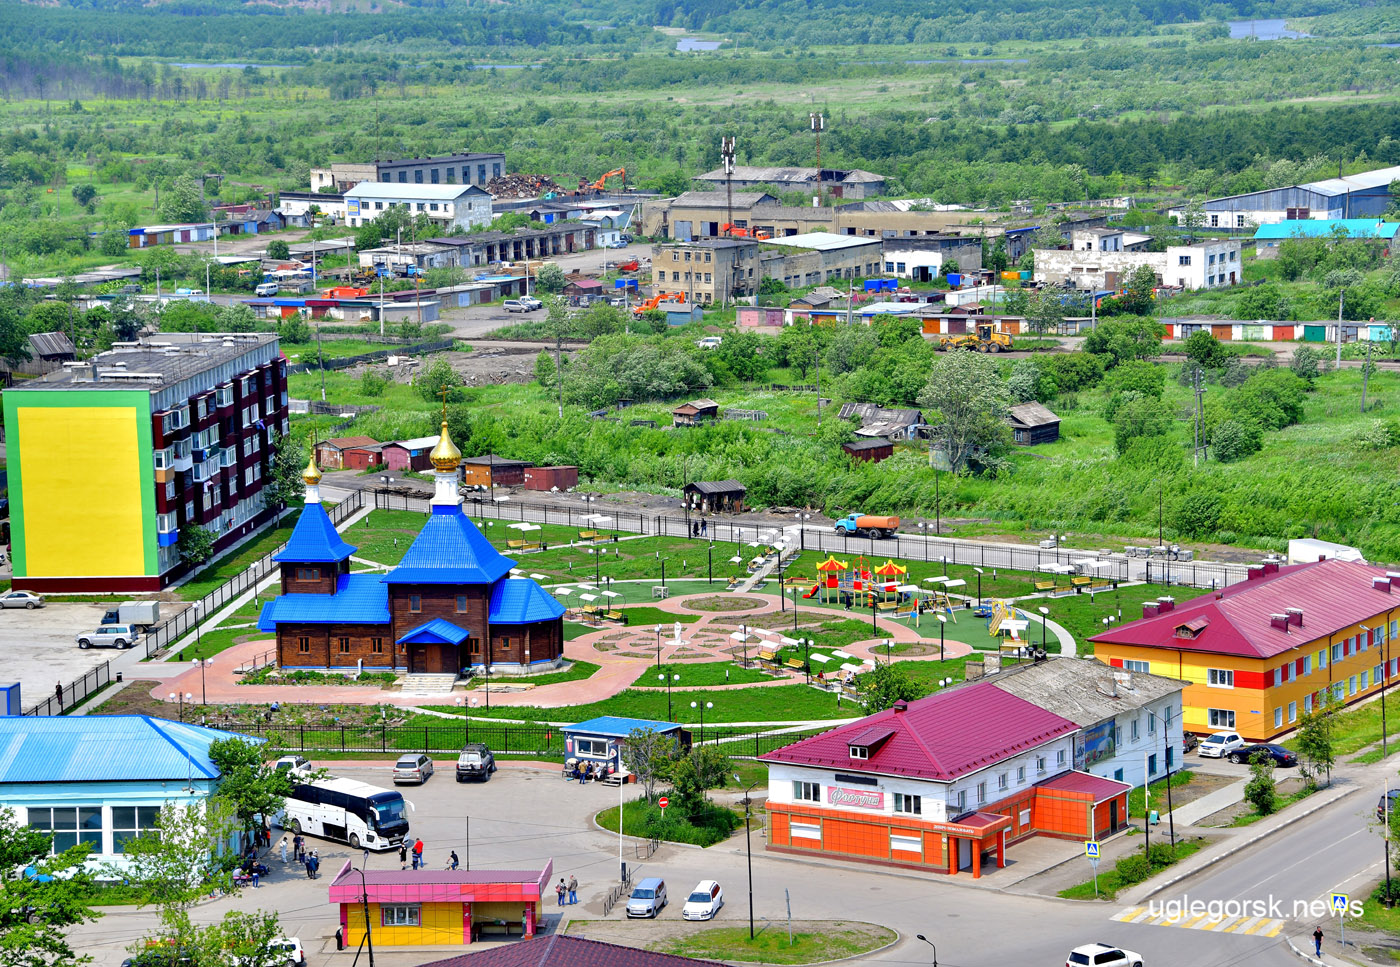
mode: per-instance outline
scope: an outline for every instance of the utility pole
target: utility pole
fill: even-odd
[[[1371,366],[1371,343],[1368,338],[1367,345],[1367,350],[1365,363],[1363,365],[1363,384],[1361,396],[1361,412],[1364,414],[1366,410],[1366,399],[1369,377]]]
[[[820,112],[813,112],[809,114],[811,129],[815,135],[816,153],[817,183],[818,199],[822,193],[821,169],[821,134],[825,126],[824,114]]]
[[[555,354],[556,376],[556,381],[558,397],[558,418],[562,421],[562,368],[561,363],[562,341],[562,327],[556,329],[556,349]]]
[[[1339,308],[1337,321],[1336,344],[1336,368],[1341,369],[1342,343],[1343,339],[1342,324],[1345,300],[1345,290],[1343,287],[1339,292]]]
[[[1201,371],[1198,366],[1193,373],[1194,403],[1193,430],[1195,441],[1195,446],[1193,452],[1193,467],[1198,467],[1204,448],[1203,405],[1202,398],[1204,391],[1201,378]]]

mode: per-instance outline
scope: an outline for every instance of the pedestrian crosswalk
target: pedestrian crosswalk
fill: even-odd
[[[1239,916],[1218,918],[1206,913],[1195,914],[1177,911],[1170,912],[1151,906],[1135,906],[1122,909],[1110,919],[1116,921],[1137,924],[1184,928],[1218,933],[1239,934],[1267,938],[1276,937],[1284,928],[1284,921],[1276,918]]]

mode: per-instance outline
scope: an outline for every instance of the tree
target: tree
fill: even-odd
[[[266,502],[271,506],[288,507],[303,497],[305,484],[301,475],[308,462],[308,454],[305,446],[295,437],[290,434],[278,434],[272,442],[273,456],[271,467],[262,491]]]
[[[148,903],[160,908],[163,920],[182,913],[215,888],[227,891],[232,887],[232,856],[222,856],[236,828],[236,818],[232,805],[213,796],[201,801],[167,802],[158,809],[154,825],[124,844],[123,850],[129,869],[111,869],[112,876],[129,877],[141,883]]]
[[[911,679],[905,670],[897,665],[877,663],[872,671],[857,676],[856,683],[866,715],[889,709],[898,701],[912,702],[927,694],[927,689],[922,684]]]
[[[561,292],[567,283],[563,270],[556,263],[545,263],[538,269],[535,281],[537,291],[551,295],[555,295]]]
[[[1318,694],[1311,711],[1304,710],[1296,736],[1297,750],[1300,762],[1300,774],[1308,788],[1316,788],[1320,772],[1326,772],[1328,785],[1330,785],[1330,770],[1335,761],[1335,753],[1332,740],[1332,718],[1335,706],[1329,689],[1325,689]]]
[[[1162,367],[1154,364],[1137,360],[1129,360],[1118,365],[1108,372],[1103,381],[1104,388],[1109,394],[1131,391],[1155,398],[1160,398],[1163,393],[1165,381],[1165,373]]]
[[[202,197],[201,186],[188,173],[176,177],[173,181],[161,194],[160,217],[164,220],[178,223],[204,221],[208,219],[208,210]]]
[[[289,259],[291,255],[288,243],[284,240],[278,239],[270,240],[267,246],[266,253],[267,258],[271,260],[285,260]]]
[[[1104,356],[1106,368],[1111,368],[1121,362],[1133,359],[1152,359],[1161,354],[1161,340],[1165,334],[1164,328],[1154,320],[1125,318],[1102,321],[1086,335],[1082,351]]]
[[[1148,266],[1140,266],[1130,276],[1123,295],[1117,301],[1121,313],[1139,316],[1146,316],[1152,313],[1157,278],[1152,268]]]
[[[426,372],[417,377],[415,384],[420,397],[430,403],[441,403],[444,389],[448,391],[448,401],[459,400],[460,389],[463,385],[463,379],[445,358],[439,356]]]
[[[1112,423],[1115,429],[1115,448],[1120,455],[1124,454],[1135,440],[1168,434],[1172,420],[1160,400],[1132,391],[1126,391],[1115,397],[1117,404],[1113,409]]]
[[[1209,438],[1211,450],[1217,460],[1224,463],[1233,462],[1242,459],[1259,450],[1262,444],[1262,434],[1256,426],[1232,419],[1223,421],[1214,427]]]
[[[375,398],[383,395],[390,381],[389,377],[385,374],[368,368],[362,375],[360,389],[362,395]]]
[[[1009,257],[1006,250],[1004,237],[998,237],[985,261],[985,266],[998,275],[1009,266]]]
[[[671,755],[675,747],[675,740],[650,728],[637,728],[630,731],[625,744],[625,766],[643,787],[644,797],[648,802],[654,801],[656,783],[668,774]]]
[[[554,386],[556,375],[556,369],[553,357],[549,350],[543,349],[537,354],[534,373],[536,382],[543,387],[549,388]]]
[[[251,837],[264,819],[274,816],[283,809],[285,799],[292,791],[293,784],[290,772],[277,770],[263,761],[263,745],[237,738],[212,741],[208,750],[208,756],[219,770],[221,779],[216,797],[229,804],[245,832]]]
[[[1063,321],[1064,315],[1064,306],[1061,289],[1054,286],[1047,286],[1027,298],[1025,309],[1025,314],[1030,328],[1037,333],[1052,332],[1057,330]]]
[[[310,344],[312,337],[311,329],[302,315],[298,314],[284,319],[278,327],[279,338],[283,343],[301,345]]]
[[[1197,363],[1204,369],[1213,369],[1221,367],[1229,353],[1210,331],[1202,329],[1191,334],[1184,343],[1184,351],[1187,358]]]
[[[1037,391],[1040,380],[1040,371],[1035,359],[1027,358],[1017,361],[1007,382],[1007,387],[1012,399],[1019,403],[1037,401]]]
[[[0,807],[0,869],[6,874],[0,878],[0,967],[72,967],[92,959],[75,951],[68,941],[66,928],[96,919],[100,914],[89,905],[91,880],[82,863],[89,850],[88,843],[80,843],[52,856],[52,835],[17,823],[13,810]]]
[[[1197,199],[1192,198],[1183,210],[1180,220],[1181,227],[1187,229],[1190,239],[1194,242],[1195,230],[1205,225],[1206,215],[1203,203]]]
[[[21,318],[21,311],[14,298],[0,301],[0,358],[14,365],[28,360],[32,357],[29,350],[28,333]]]
[[[1068,242],[1057,226],[1049,225],[1041,225],[1033,233],[1028,246],[1028,250],[1043,249],[1057,249]]]
[[[1310,346],[1300,346],[1295,351],[1288,368],[1296,375],[1310,384],[1318,377],[1323,357],[1319,351]]]
[[[945,355],[933,364],[930,376],[917,402],[927,410],[934,410],[943,422],[936,432],[954,472],[965,470],[972,461],[1000,453],[1009,443],[1010,431],[1005,421],[1011,397],[996,364],[989,355],[967,352],[953,352]]]
[[[195,566],[205,563],[212,556],[214,545],[214,536],[209,530],[191,522],[179,531],[178,548],[181,558]]]
[[[1259,815],[1268,816],[1278,809],[1278,798],[1273,776],[1275,764],[1272,758],[1264,753],[1257,753],[1253,758],[1250,765],[1251,778],[1246,784],[1243,795],[1246,800],[1252,804]]]
[[[71,194],[75,201],[81,206],[86,207],[93,201],[97,194],[97,189],[92,184],[80,184],[72,187]]]

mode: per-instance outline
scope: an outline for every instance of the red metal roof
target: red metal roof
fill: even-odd
[[[1045,789],[1092,794],[1095,803],[1106,801],[1132,788],[1130,784],[1081,772],[1068,772],[1036,785],[1036,789]]]
[[[725,967],[717,961],[694,959],[678,955],[659,953],[561,934],[553,934],[519,941],[486,950],[428,963],[422,967]]]
[[[552,859],[540,870],[388,870],[366,871],[362,876],[347,859],[329,888],[329,900],[333,903],[359,902],[367,892],[369,902],[444,902],[541,898],[553,871]]]
[[[1190,601],[1156,617],[1139,619],[1089,639],[1095,643],[1118,644],[1259,658],[1270,658],[1368,620],[1383,612],[1400,607],[1400,588],[1394,594],[1372,588],[1372,578],[1386,576],[1384,568],[1335,559],[1281,567],[1278,571]],[[1271,615],[1284,614],[1290,608],[1303,609],[1303,626],[1292,625],[1286,630],[1271,626]],[[1193,639],[1175,637],[1177,627],[1197,623],[1203,617],[1208,622]]]
[[[999,689],[989,682],[979,682],[890,709],[763,755],[760,760],[944,781],[977,771],[1079,728],[1073,723]],[[879,725],[889,727],[895,733],[866,759],[851,759],[848,747]]]

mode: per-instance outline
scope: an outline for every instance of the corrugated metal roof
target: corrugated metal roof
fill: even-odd
[[[474,185],[447,185],[415,184],[380,182],[362,182],[344,193],[346,199],[397,200],[402,199],[430,201],[453,201],[464,195],[483,195],[487,194],[484,190]]]
[[[283,594],[264,605],[259,618],[258,629],[267,632],[276,632],[278,622],[368,624],[387,624],[391,621],[388,604],[388,590],[381,576],[375,573],[339,575],[335,594]]]
[[[74,346],[65,333],[59,332],[33,333],[28,337],[37,355],[41,357],[68,356],[74,356],[76,351]]]
[[[554,933],[429,963],[423,967],[725,967],[719,962],[638,949],[564,934]]]
[[[1360,562],[1331,559],[1283,567],[1261,578],[1232,585],[1215,594],[1202,596],[1157,616],[1134,621],[1090,639],[1094,643],[1121,644],[1269,659],[1369,620],[1400,605],[1396,595],[1373,589],[1372,578],[1385,576],[1386,570]],[[1303,609],[1303,625],[1282,629],[1273,627],[1270,616],[1285,613],[1290,607]],[[1198,618],[1208,618],[1208,625],[1193,638],[1177,638],[1174,630]]]
[[[343,540],[320,503],[307,503],[304,508],[284,549],[272,557],[275,562],[330,563],[344,561],[357,549]]]
[[[859,772],[948,781],[980,770],[1078,729],[1074,723],[999,689],[989,681],[934,694],[905,706],[887,710],[760,756],[761,761],[774,761]],[[890,726],[896,732],[866,759],[852,759],[848,751],[853,739],[878,726]]]
[[[704,208],[717,207],[726,207],[728,199],[725,191],[693,191],[682,193],[671,202],[671,207],[700,207]],[[760,204],[768,204],[778,202],[777,198],[766,192],[733,192],[732,202],[734,209],[748,209]]]
[[[1011,666],[990,680],[994,686],[1084,727],[1091,726],[1119,714],[1138,708],[1184,689],[1185,683],[1176,679],[1140,672],[1125,673],[1100,663],[1068,658],[1052,658],[1044,661]]]
[[[353,436],[355,437],[332,438],[317,441],[316,447],[326,446],[337,449],[342,449],[374,444],[379,442],[367,436]]]
[[[0,716],[0,783],[47,783],[208,779],[217,778],[220,773],[207,754],[211,742],[234,737],[261,744],[266,740],[213,729],[144,716],[98,715],[90,716]]]
[[[821,251],[832,251],[873,245],[882,247],[883,239],[879,237],[839,235],[827,232],[811,232],[763,241],[767,244]]]
[[[633,731],[639,729],[651,729],[659,733],[664,733],[680,730],[680,725],[672,723],[614,716],[603,716],[565,727],[564,731],[570,733],[589,734],[624,738]]]
[[[1042,404],[1035,402],[1028,402],[1009,407],[1008,411],[1013,421],[1022,425],[1030,427],[1059,423],[1061,419]]]
[[[1339,229],[1345,231],[1351,238],[1376,238],[1393,239],[1400,228],[1400,222],[1387,222],[1377,219],[1353,219],[1332,220],[1312,219],[1295,219],[1260,225],[1253,237],[1257,239],[1285,239],[1295,237],[1313,238],[1330,236]]]
[[[703,481],[695,481],[686,485],[685,489],[704,494],[712,494],[742,492],[746,492],[746,488],[740,481],[730,480],[709,482]]]
[[[1132,788],[1130,784],[1086,773],[1072,771],[1035,785],[1037,789],[1048,789],[1086,793],[1094,796],[1095,803],[1108,800]]]
[[[526,578],[509,578],[496,583],[492,589],[489,611],[489,621],[493,624],[528,624],[556,619],[564,614],[566,608],[533,580]]]
[[[459,645],[469,637],[469,632],[441,618],[435,618],[416,626],[396,641],[397,644],[416,643],[443,643]]]
[[[1339,195],[1354,191],[1388,186],[1390,182],[1400,178],[1400,166],[1393,166],[1361,173],[1303,184],[1299,187],[1330,195]]]
[[[386,584],[491,584],[509,573],[513,562],[499,553],[484,537],[473,522],[463,515],[460,505],[448,506],[434,506],[432,514],[398,566],[382,579]]]

